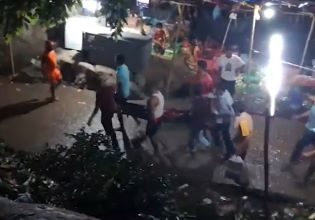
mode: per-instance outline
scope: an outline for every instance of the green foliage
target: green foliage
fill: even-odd
[[[78,4],[81,4],[81,0],[22,0],[17,1],[9,0],[0,0],[0,25],[2,32],[4,36],[7,41],[18,34],[24,28],[28,28],[28,26],[33,24],[37,22],[41,25],[46,26],[50,26],[64,21],[68,16],[69,9]]]
[[[105,15],[107,21],[111,28],[114,29],[113,34],[112,32],[112,37],[116,38],[122,35],[123,27],[127,22],[127,18],[128,14],[127,9],[131,2],[131,0],[101,0],[102,10],[101,8],[101,13]]]
[[[81,5],[81,0],[21,0],[17,1],[11,0],[0,0],[0,27],[7,42],[11,40],[15,36],[19,35],[23,29],[28,27],[36,23],[46,27],[50,27],[59,23],[64,22],[69,15],[72,8],[78,5]],[[105,15],[109,24],[113,30],[112,36],[116,38],[122,35],[123,27],[127,22],[127,15],[128,17],[127,9],[135,2],[131,0],[100,0],[102,7],[101,14]]]
[[[144,164],[142,161],[128,160],[121,151],[113,150],[109,139],[101,133],[96,133],[88,134],[82,130],[74,135],[68,135],[75,140],[71,147],[59,145],[54,148],[48,148],[44,151],[34,155],[25,153],[21,154],[1,153],[0,157],[6,157],[10,164],[15,166],[15,172],[12,176],[15,180],[17,184],[10,187],[15,189],[15,193],[10,194],[14,200],[17,194],[28,192],[35,202],[49,204],[69,209],[104,219],[139,219],[142,215],[143,219],[148,219],[147,216],[155,217],[161,219],[181,219],[174,202],[172,186],[170,176],[161,176],[155,173],[154,165],[150,164]]]

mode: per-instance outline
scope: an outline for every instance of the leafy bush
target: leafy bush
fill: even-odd
[[[153,219],[153,216],[162,219],[180,219],[173,196],[173,190],[170,176],[163,177],[155,173],[154,165],[150,164],[145,164],[140,161],[131,161],[126,158],[124,154],[111,148],[110,140],[100,132],[89,134],[82,130],[76,134],[69,136],[75,140],[71,148],[60,144],[53,148],[48,148],[42,152],[34,155],[26,153],[18,154],[13,154],[6,151],[1,153],[0,157],[16,168],[11,177],[17,184],[9,184],[15,193],[12,193],[8,196],[15,197],[20,193],[24,193],[27,191],[35,202],[49,204],[69,209],[104,219],[134,219],[149,218]]]

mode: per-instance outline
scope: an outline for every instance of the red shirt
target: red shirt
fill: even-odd
[[[158,29],[155,31],[154,38],[155,41],[161,43],[159,44],[164,44],[166,36],[165,31],[162,29]]]
[[[203,74],[202,79],[201,77],[201,81],[202,93],[204,95],[208,94],[213,91],[213,87],[214,85],[212,77],[208,74]]]
[[[116,112],[116,103],[114,97],[114,95],[116,91],[116,87],[114,86],[109,86],[107,87],[103,87],[96,92],[96,104],[100,109],[102,112],[103,113],[112,113]]]

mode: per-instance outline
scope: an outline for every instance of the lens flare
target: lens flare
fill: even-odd
[[[276,98],[281,88],[283,79],[282,55],[283,47],[283,40],[282,36],[278,34],[275,34],[271,36],[269,43],[269,61],[267,66],[265,70],[266,77],[265,80],[265,85],[268,92],[270,96],[270,116],[274,116],[275,112],[275,108]]]
[[[274,17],[275,15],[275,10],[272,8],[267,8],[263,11],[263,15],[266,19],[270,19]]]

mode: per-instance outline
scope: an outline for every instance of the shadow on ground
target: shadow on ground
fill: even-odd
[[[51,99],[47,99],[43,100],[34,99],[32,100],[31,100],[14,104],[6,106],[0,108],[0,122],[10,118],[25,114],[27,114],[52,102]]]

